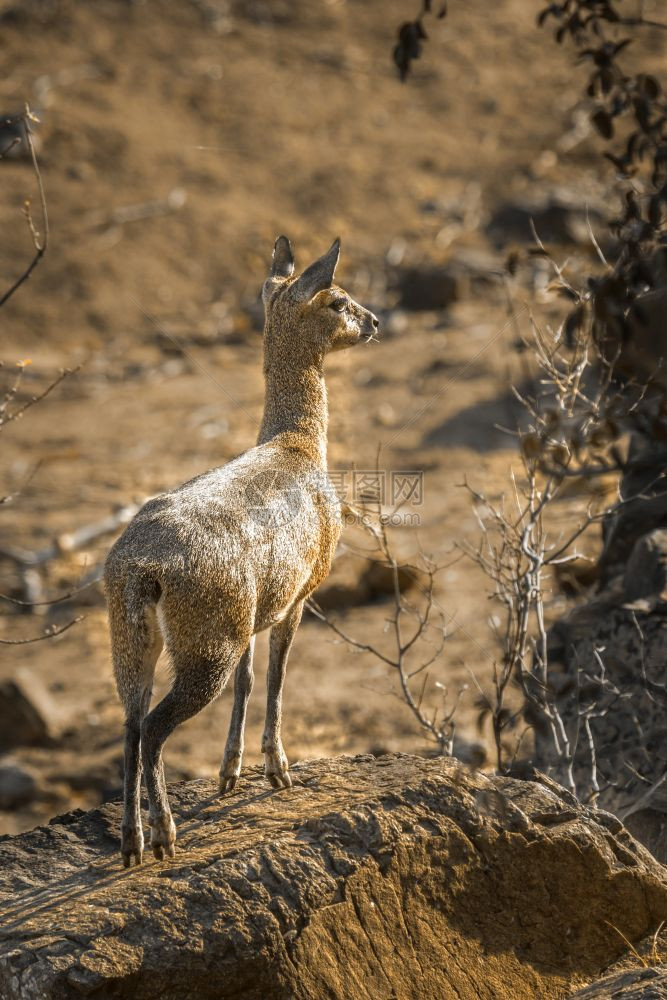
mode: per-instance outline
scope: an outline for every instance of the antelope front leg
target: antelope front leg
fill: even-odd
[[[282,745],[281,736],[282,692],[289,651],[302,614],[304,601],[300,601],[291,608],[286,618],[271,629],[269,660],[267,679],[267,708],[265,725],[262,741],[262,751],[265,755],[265,775],[274,788],[291,787],[292,783],[288,768],[288,761]]]
[[[219,787],[222,794],[233,790],[241,773],[241,769],[244,746],[244,730],[247,705],[253,684],[253,667],[254,635],[250,641],[237,666],[234,683],[234,700],[229,731],[224,754],[220,769]]]

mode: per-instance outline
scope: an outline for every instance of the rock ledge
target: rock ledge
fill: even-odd
[[[178,829],[177,858],[124,871],[120,866],[117,837],[121,805],[115,802],[88,813],[76,812],[0,844],[0,995],[7,1000],[48,1000],[84,996],[174,1000],[305,1000],[365,998],[485,1000],[564,997],[591,980],[626,949],[623,938],[635,942],[667,917],[666,871],[610,815],[584,809],[553,783],[488,777],[467,771],[456,761],[395,755],[305,762],[294,767],[295,788],[272,792],[257,769],[249,770],[235,795],[220,799],[212,782],[202,780],[172,785],[170,796]]]

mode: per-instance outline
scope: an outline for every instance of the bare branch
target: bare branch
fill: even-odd
[[[306,603],[313,614],[354,650],[369,653],[396,673],[400,691],[399,697],[408,707],[420,727],[428,737],[437,743],[441,753],[451,756],[455,729],[454,718],[459,701],[467,685],[459,692],[453,705],[447,708],[447,688],[436,680],[434,686],[441,691],[440,705],[428,713],[425,704],[429,682],[428,668],[437,661],[441,654],[447,637],[446,618],[440,613],[440,622],[434,622],[435,606],[434,594],[435,578],[440,569],[422,555],[419,573],[427,579],[423,587],[417,575],[417,568],[398,562],[393,553],[387,527],[387,519],[377,507],[373,519],[364,518],[359,521],[375,544],[369,556],[379,553],[381,561],[391,570],[393,610],[387,621],[393,640],[391,653],[386,654],[370,643],[359,640],[345,631],[311,599]],[[423,601],[421,606],[407,601],[401,590],[401,574],[412,576],[421,593]],[[427,643],[429,633],[434,631],[439,636],[436,646],[414,666],[410,666],[409,657],[422,643]],[[404,638],[403,619],[414,623],[409,636]],[[422,676],[418,690],[413,690],[412,683],[417,676]]]
[[[0,298],[0,308],[4,305],[11,297],[28,279],[47,250],[49,237],[49,226],[45,192],[34,146],[30,121],[38,121],[26,103],[25,111],[22,117],[24,132],[37,182],[38,187],[42,220],[42,236],[37,231],[31,215],[29,200],[24,204],[24,213],[33,242],[35,250],[35,254],[27,267],[22,273]]]
[[[78,616],[64,625],[50,628],[42,635],[27,638],[17,639],[10,639],[0,638],[0,644],[9,645],[23,645],[53,638],[62,634],[68,630],[74,625],[83,620],[85,616]]]
[[[0,430],[8,424],[20,418],[30,408],[40,402],[50,394],[62,381],[76,373],[80,370],[80,365],[73,369],[63,369],[60,373],[42,392],[32,396],[14,411],[8,413],[8,405],[15,397],[26,367],[30,362],[25,361],[19,363],[19,373],[15,381],[6,394],[0,406]]]

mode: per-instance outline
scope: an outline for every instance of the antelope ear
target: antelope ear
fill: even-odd
[[[340,239],[336,238],[329,251],[307,268],[292,286],[292,294],[301,301],[310,301],[316,294],[332,285],[334,276],[340,253]]]
[[[270,277],[288,278],[294,273],[294,258],[289,240],[286,236],[282,235],[277,238],[274,247]]]
[[[262,288],[262,299],[266,306],[276,288],[287,278],[293,274],[294,268],[294,259],[289,241],[286,236],[282,235],[276,239],[273,252],[271,271]]]

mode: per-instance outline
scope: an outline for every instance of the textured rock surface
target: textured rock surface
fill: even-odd
[[[551,689],[575,752],[573,772],[578,796],[585,801],[596,799],[598,806],[619,816],[638,839],[663,863],[667,862],[667,622],[667,530],[654,530],[636,541],[622,575],[587,603],[576,607],[552,627],[549,634],[549,674]],[[567,781],[567,766],[555,755],[553,737],[546,726],[536,726],[535,764],[561,782]],[[583,713],[592,708],[590,730],[596,757],[592,759],[589,740],[581,735]]]
[[[0,996],[9,1000],[81,996],[215,1000],[306,1000],[363,998],[487,1000],[562,997],[593,978],[625,949],[623,938],[636,942],[667,916],[666,872],[612,817],[581,808],[555,785],[475,775],[452,760],[391,756],[312,761],[294,767],[295,788],[278,792],[268,790],[258,770],[249,772],[235,795],[220,800],[211,781],[195,781],[172,786],[171,795],[179,836],[176,859],[123,871],[118,856],[119,803],[87,813],[75,813],[0,844]]]
[[[573,994],[572,1000],[667,1000],[667,967],[660,966],[655,968],[639,968],[634,970],[614,973],[604,977],[593,984]]]
[[[629,563],[633,563],[632,550],[644,535],[667,527],[667,481],[663,472],[667,465],[667,448],[652,435],[643,436],[636,434],[631,437],[629,456],[630,466],[622,476],[620,487],[621,496],[628,499],[608,521],[604,534],[604,548],[598,564],[599,579],[603,588],[608,589],[617,573],[625,574]],[[640,558],[634,561],[633,573],[636,581],[640,577],[646,580],[655,577],[655,572]],[[655,401],[658,406],[664,405],[659,393]],[[657,358],[652,365],[653,374],[657,365]],[[626,586],[630,582],[626,575]]]

